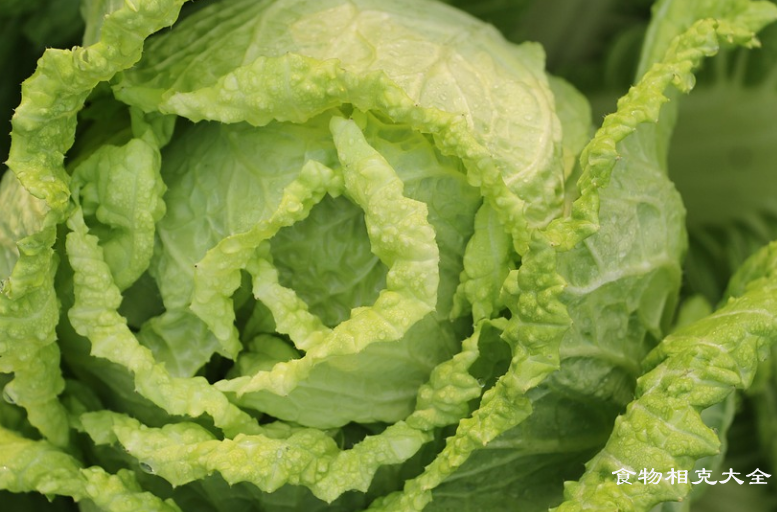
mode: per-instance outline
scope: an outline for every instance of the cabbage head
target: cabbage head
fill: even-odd
[[[478,511],[687,510],[703,489],[685,480],[638,481],[639,471],[676,472],[721,467],[739,390],[749,388],[777,336],[777,245],[754,242],[719,286],[703,298],[708,266],[683,264],[700,258],[696,230],[689,241],[686,205],[696,204],[669,179],[705,179],[692,158],[675,157],[673,127],[704,58],[760,45],[755,34],[777,17],[773,2],[737,0],[659,0],[639,39],[635,80],[602,123],[591,111],[597,100],[546,70],[546,52],[540,43],[523,41],[458,8],[477,10],[475,3],[456,2],[456,7],[430,0],[198,0],[84,0],[73,23],[82,41],[69,49],[47,49],[20,90],[0,192],[0,495],[13,510],[149,511]],[[24,3],[0,0],[4,47],[0,62],[13,61],[12,45],[42,33],[62,33],[54,19],[77,1]],[[517,2],[506,10],[522,19],[537,17],[540,2]],[[765,104],[776,106],[774,72],[762,77]],[[627,486],[614,476],[625,469],[635,476]]]

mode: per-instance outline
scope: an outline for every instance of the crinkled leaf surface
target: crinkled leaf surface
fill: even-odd
[[[0,186],[0,382],[6,402],[0,408],[0,489],[71,497],[82,510],[547,510],[641,510],[688,495],[688,485],[618,486],[611,472],[618,467],[694,468],[694,464],[720,464],[721,438],[733,417],[733,388],[748,388],[775,335],[774,245],[747,262],[731,283],[729,298],[713,313],[689,303],[670,336],[686,248],[684,205],[667,176],[667,158],[679,93],[693,88],[695,68],[723,44],[755,45],[753,34],[774,18],[773,4],[740,0],[658,2],[645,40],[637,82],[593,138],[588,100],[565,81],[547,75],[540,45],[508,43],[492,26],[432,0],[212,1],[184,7],[172,0],[84,1],[84,47],[48,51],[25,86],[14,120],[8,173]],[[528,21],[540,11],[519,7]]]

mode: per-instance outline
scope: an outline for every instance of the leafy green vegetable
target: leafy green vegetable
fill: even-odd
[[[705,510],[705,487],[676,479],[636,482],[639,471],[724,470],[728,446],[758,448],[738,441],[742,428],[757,428],[767,452],[759,467],[768,473],[774,466],[774,373],[769,355],[777,337],[777,247],[775,243],[770,106],[774,106],[777,5],[763,0],[658,0],[648,21],[645,3],[569,3],[585,16],[549,17],[559,3],[378,0],[205,0],[190,4],[172,0],[82,1],[83,46],[44,52],[13,114],[8,167],[0,184],[0,492],[17,510],[40,510],[43,494],[53,510],[439,511],[450,510]],[[54,13],[1,0],[3,27],[24,18],[27,29],[6,33],[0,63],[10,60],[10,40],[53,41]],[[597,114],[617,94],[617,108],[598,125]],[[629,470],[636,481],[624,484],[615,474]],[[734,420],[741,401],[750,415]],[[715,125],[714,141],[702,130]]]

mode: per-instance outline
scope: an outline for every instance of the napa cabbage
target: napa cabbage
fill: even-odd
[[[557,2],[476,3],[397,0],[202,0],[61,1],[81,16],[66,26],[81,39],[69,49],[46,49],[17,97],[3,88],[0,99],[15,106],[0,200],[0,488],[13,510],[275,511],[614,510],[687,510],[707,490],[688,479],[620,484],[614,473],[647,469],[662,472],[725,468],[729,432],[742,402],[756,404],[748,422],[773,454],[772,346],[777,337],[777,248],[774,239],[773,115],[775,102],[775,4],[742,0],[659,0],[649,22],[629,8],[601,0],[576,18],[552,18]],[[68,38],[53,6],[3,0],[3,61],[15,76],[10,47]],[[568,2],[572,14],[585,3]]]

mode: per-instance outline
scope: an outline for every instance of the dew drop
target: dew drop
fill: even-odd
[[[222,245],[222,250],[224,254],[234,254],[238,252],[242,249],[242,245],[238,239],[231,238],[224,241]]]
[[[16,404],[16,400],[14,396],[12,394],[7,388],[4,388],[2,395],[4,400],[8,403],[13,405]]]

